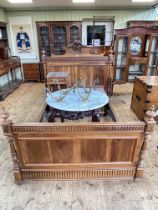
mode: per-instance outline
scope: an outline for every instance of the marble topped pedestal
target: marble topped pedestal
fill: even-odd
[[[92,116],[92,121],[99,121],[99,111],[98,111],[100,108],[105,106],[109,102],[109,98],[106,94],[106,93],[100,90],[98,90],[92,89],[92,90],[88,99],[89,100],[83,100],[82,96],[83,97],[86,96],[87,93],[86,93],[84,88],[78,88],[78,91],[76,88],[75,90],[65,89],[58,91],[52,93],[47,95],[46,102],[49,106],[50,107],[52,108],[51,121],[53,121],[53,119],[57,113],[58,112],[60,113],[61,121],[63,122],[65,118],[74,120],[76,119],[83,118],[83,117],[88,115],[88,114]],[[60,97],[61,98],[64,97],[63,100],[59,101]],[[65,97],[65,92],[69,92],[68,93]]]

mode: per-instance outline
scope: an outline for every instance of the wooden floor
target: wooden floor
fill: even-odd
[[[9,111],[10,115],[14,122],[20,122],[18,123],[25,122],[39,122],[45,108],[45,97],[44,84],[42,83],[24,83],[14,92],[7,97],[4,101],[0,102],[0,110],[3,106],[4,107]]]
[[[144,163],[145,165],[145,174],[143,179],[138,182],[122,180],[124,181],[105,181],[101,180],[95,181],[92,180],[88,181],[39,181],[37,182],[29,181],[21,185],[14,184],[14,179],[12,173],[12,164],[8,142],[0,131],[0,210],[69,210],[73,209],[78,210],[158,210],[158,151],[156,147],[158,143],[158,126],[155,126],[154,132],[149,140],[148,147]],[[39,121],[40,116],[45,106],[44,100],[45,96],[43,88],[43,84],[35,83],[25,83],[18,88],[15,92],[7,97],[5,101],[0,102],[0,107],[5,106],[11,114],[11,118],[16,122],[35,122]],[[111,99],[111,104],[117,114],[117,119],[126,121],[137,120],[137,119],[133,113],[129,111],[131,96],[132,84],[123,86],[121,85],[114,87],[114,94]],[[37,112],[37,107],[39,108]]]
[[[46,105],[45,100],[46,94],[44,88],[44,84],[42,83],[24,83],[13,93],[8,96],[4,101],[0,102],[0,110],[4,107],[7,109],[10,114],[11,119],[15,122],[21,123],[22,122],[39,122],[40,120]],[[131,84],[127,84],[129,85],[124,85],[125,89],[119,85],[120,86],[115,87],[115,92],[113,96],[111,97],[110,102],[112,109],[114,112],[117,119],[117,121],[138,121],[137,117],[135,115],[130,109],[131,94],[132,88]],[[111,119],[107,117],[106,118],[102,118],[102,120],[110,121]],[[91,121],[91,118],[86,118],[86,121]],[[77,120],[79,121],[75,121],[73,122],[84,121],[82,120]],[[59,122],[59,119],[56,120]]]

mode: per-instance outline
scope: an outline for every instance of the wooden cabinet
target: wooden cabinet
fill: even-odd
[[[13,57],[9,58],[11,59],[4,60],[0,62],[0,100],[2,100],[11,92],[20,85],[23,80],[23,77],[21,69],[21,63],[19,57],[15,57],[17,56]]]
[[[158,29],[150,29],[143,27],[139,26],[141,27],[131,27],[131,28],[115,30],[115,69],[114,67],[115,74],[115,80],[119,80],[125,82],[132,80],[134,80],[135,76],[152,75],[156,75],[156,70],[158,63]]]
[[[23,68],[24,78],[25,81],[29,80],[33,80],[40,81],[40,70],[39,63],[25,63],[27,64],[23,64]]]
[[[71,45],[76,39],[80,39],[81,41],[81,22],[73,22],[69,21],[61,22],[53,22],[49,21],[51,22],[38,22],[36,23],[37,27],[38,40],[39,46],[40,58],[43,50],[47,51],[46,52],[46,55],[49,56],[52,54],[63,54],[64,52],[64,48]]]
[[[158,76],[153,76],[149,77],[145,76],[143,77],[138,77],[135,79],[133,91],[132,97],[131,108],[138,118],[138,119],[143,120],[146,114],[146,111],[150,110],[154,104],[157,108],[158,106]]]
[[[11,57],[10,52],[8,45],[7,31],[7,27],[6,23],[4,23],[0,22],[0,100],[2,100],[11,92],[17,87],[18,87],[21,82],[23,81],[23,77],[22,75],[20,58],[16,56]]]

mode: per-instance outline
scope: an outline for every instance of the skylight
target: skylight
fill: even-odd
[[[96,1],[94,0],[72,0],[73,3],[94,3]]]
[[[133,3],[147,3],[154,2],[156,0],[132,0]]]
[[[30,0],[6,0],[9,2],[13,4],[19,4],[28,3],[32,3],[34,1]]]

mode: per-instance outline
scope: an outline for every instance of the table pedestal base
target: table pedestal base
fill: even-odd
[[[51,108],[52,107],[47,106],[46,108],[46,112],[45,115],[49,123],[50,122],[55,122],[55,118],[58,117],[62,120],[60,121],[63,122],[65,121],[65,119],[73,120],[77,120],[82,119],[87,116],[91,116],[92,118],[92,122],[100,122],[101,116],[101,110],[99,109],[94,110],[90,111],[79,112],[75,112],[63,111]]]
[[[95,109],[97,110],[93,110],[92,113],[92,122],[100,122],[101,116],[101,114],[100,109]]]

